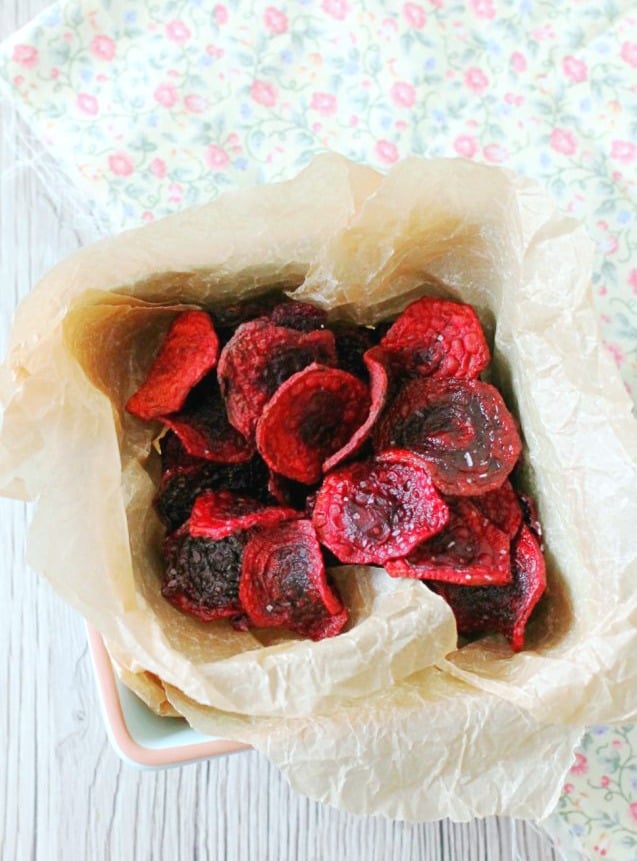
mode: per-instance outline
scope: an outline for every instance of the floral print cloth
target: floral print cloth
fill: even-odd
[[[585,222],[598,247],[593,285],[602,334],[630,392],[637,396],[637,8],[627,0],[425,0],[418,2],[383,0],[228,0],[67,0],[54,5],[0,47],[0,86],[17,104],[24,117],[110,230],[132,226],[207,199],[228,188],[292,176],[319,150],[332,149],[381,169],[409,154],[464,157],[505,165],[542,182],[562,208]],[[560,802],[560,813],[589,857],[637,861],[637,729],[594,729],[585,738]]]

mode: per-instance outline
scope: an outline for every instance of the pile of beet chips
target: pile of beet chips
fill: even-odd
[[[153,505],[167,530],[163,548],[165,571],[162,593],[175,607],[204,621],[228,618],[235,628],[281,627],[316,640],[340,633],[349,616],[328,576],[325,564],[381,565],[393,577],[418,578],[450,603],[461,635],[502,632],[516,651],[523,648],[526,622],[546,587],[540,528],[533,500],[515,491],[508,479],[523,449],[517,426],[497,389],[478,378],[490,362],[490,352],[473,307],[432,297],[413,302],[393,323],[371,328],[328,324],[326,312],[305,303],[264,298],[216,311],[186,310],[176,316],[143,383],[127,402],[127,411],[145,421],[161,421],[162,481]]]

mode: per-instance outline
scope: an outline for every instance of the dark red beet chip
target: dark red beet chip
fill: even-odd
[[[461,499],[449,504],[450,518],[444,529],[432,538],[420,544],[404,559],[387,561],[385,568],[391,576],[434,580],[468,586],[501,585],[512,582],[509,537],[492,523],[470,501]]]
[[[504,532],[511,538],[515,536],[522,522],[522,509],[518,498],[509,481],[505,481],[499,488],[479,496],[475,496],[471,500],[480,511],[497,527]]]
[[[535,536],[543,550],[543,532],[535,499],[527,494],[519,493],[518,498],[521,506],[524,521]]]
[[[165,539],[163,549],[166,566],[162,595],[177,608],[205,622],[223,618],[234,618],[242,628],[246,626],[240,622],[243,611],[239,597],[239,581],[243,551],[249,534],[238,533],[217,541],[192,537],[183,526],[178,532]]]
[[[327,312],[308,303],[290,301],[276,306],[270,316],[272,323],[278,326],[282,326],[303,332],[307,332],[325,328],[327,321]]]
[[[169,430],[159,439],[162,479],[165,479],[178,474],[186,472],[191,472],[203,466],[206,462],[201,458],[195,457],[187,453],[181,442],[175,433]]]
[[[312,523],[306,519],[281,524],[270,529],[260,530],[250,539],[244,550],[239,590],[240,600],[252,624],[258,627],[282,627],[317,641],[338,634],[347,622],[348,612],[328,583],[320,547]]]
[[[281,505],[302,511],[306,511],[306,502],[308,497],[312,492],[312,488],[305,484],[291,480],[277,473],[269,471],[268,490],[272,498]]]
[[[275,326],[269,320],[261,318],[240,326],[221,352],[218,371],[221,388],[226,405],[230,423],[248,439],[254,439],[257,422],[267,402],[284,381],[314,362],[331,366],[337,364],[333,333],[324,329],[305,333],[281,326]]]
[[[369,350],[364,354],[363,358],[369,374],[369,390],[371,402],[367,418],[354,432],[348,441],[337,451],[325,460],[322,471],[327,472],[350,457],[359,450],[370,434],[373,427],[384,408],[387,402],[389,386],[389,377],[384,354],[381,348],[376,347]]]
[[[389,451],[371,461],[359,462],[337,469],[326,477],[318,493],[313,515],[313,521],[321,543],[328,547],[342,563],[384,564],[387,560],[406,556],[416,545],[437,533],[445,526],[449,516],[448,508],[433,486],[427,466],[422,459],[408,451]]]
[[[256,448],[229,423],[225,405],[220,393],[218,384],[214,375],[209,375],[193,389],[181,411],[170,416],[165,416],[161,419],[178,437],[187,453],[196,457],[216,462],[229,463],[247,462],[254,454]]]
[[[170,327],[161,347],[152,364],[144,383],[129,399],[126,405],[127,411],[143,420],[151,420],[180,410],[192,388],[216,365],[219,347],[216,333],[209,315],[202,311],[185,311],[177,316]]]
[[[509,641],[514,651],[520,651],[524,646],[525,627],[546,586],[545,563],[539,544],[529,528],[523,524],[517,537],[512,544],[512,567],[513,581],[510,585],[481,587],[461,586],[437,582],[430,582],[431,588],[447,600],[455,615],[459,633],[467,635],[491,632],[502,633]]]
[[[154,500],[154,507],[160,519],[171,533],[189,518],[195,501],[204,491],[213,489],[226,490],[253,497],[264,503],[269,499],[267,484],[268,470],[261,458],[255,456],[252,460],[238,464],[220,464],[204,461],[195,461],[200,465],[188,468],[172,467],[164,473],[159,490]]]
[[[271,526],[285,520],[298,519],[302,515],[298,511],[280,506],[268,506],[252,498],[221,490],[211,490],[198,496],[193,506],[188,524],[189,534],[194,537],[205,537],[210,539],[219,540],[235,532],[259,526],[264,527]]]
[[[406,384],[381,418],[374,431],[374,446],[377,451],[393,448],[410,449],[426,460],[436,487],[445,494],[463,496],[481,494],[501,486],[515,465],[522,447],[516,424],[499,393],[493,386],[477,380],[414,379]]]
[[[414,302],[405,309],[381,340],[381,345],[407,373],[417,373],[424,376],[474,379],[490,362],[490,353],[478,317],[471,306],[445,300],[425,297]]]
[[[237,327],[246,322],[261,317],[267,317],[277,305],[282,302],[284,295],[280,292],[269,292],[269,293],[218,308],[213,309],[213,318],[221,340],[227,341]],[[227,339],[220,336],[228,334]]]
[[[335,338],[338,366],[344,370],[366,381],[368,377],[368,370],[363,356],[374,344],[374,332],[369,329],[351,326],[335,326],[333,330]]]
[[[272,470],[293,480],[307,484],[314,484],[321,479],[323,461],[351,438],[354,431],[362,425],[368,413],[370,404],[368,388],[357,378],[339,369],[313,364],[283,382],[265,407],[257,425],[256,439],[258,451]]]

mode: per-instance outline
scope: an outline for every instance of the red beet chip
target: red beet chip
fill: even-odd
[[[475,587],[432,582],[430,587],[446,599],[454,613],[459,633],[467,635],[490,632],[497,632],[506,636],[515,652],[523,649],[526,624],[546,587],[545,561],[538,542],[528,527],[523,524],[517,537],[512,544],[512,567],[513,581],[510,585]]]
[[[478,318],[472,307],[468,305],[429,297],[425,297],[414,302],[405,309],[381,340],[381,345],[395,360],[404,371],[430,377],[475,379],[490,362],[490,353]]]
[[[363,424],[368,413],[370,404],[368,389],[357,377],[339,369],[313,364],[288,379],[280,386],[264,408],[257,425],[256,439],[258,451],[272,470],[293,480],[307,484],[314,484],[320,480],[324,460],[350,440],[355,430]]]
[[[198,496],[193,506],[188,524],[189,534],[194,537],[204,537],[217,540],[224,538],[235,532],[252,528],[271,526],[285,520],[298,519],[302,514],[294,509],[266,505],[253,498],[221,490],[211,490]]]
[[[310,364],[316,362],[326,365],[336,365],[336,356],[333,333],[324,329],[305,333],[281,326],[275,326],[269,320],[261,318],[240,326],[221,352],[218,371],[222,394],[225,400],[230,423],[248,439],[254,439],[257,422],[266,404],[283,382]]]
[[[373,427],[384,408],[387,400],[389,387],[389,377],[385,362],[383,350],[377,347],[369,350],[364,354],[363,358],[369,374],[369,387],[371,402],[367,418],[354,432],[348,441],[325,461],[323,469],[326,473],[350,457],[359,450],[370,434]]]
[[[461,499],[449,504],[450,518],[444,529],[432,538],[420,544],[404,559],[388,561],[385,566],[390,576],[434,580],[468,586],[500,585],[512,582],[509,537],[492,523],[470,501]]]
[[[128,400],[126,406],[127,411],[142,419],[150,420],[173,413],[181,409],[191,389],[216,365],[218,354],[218,341],[213,324],[208,314],[202,311],[185,311],[177,316],[171,325],[161,347],[152,364],[144,383]]]
[[[229,423],[225,405],[215,375],[209,375],[192,390],[182,411],[170,416],[164,416],[162,420],[178,437],[187,453],[195,457],[216,462],[235,463],[247,461],[254,455],[255,447]]]
[[[159,490],[153,502],[157,514],[170,533],[175,530],[189,518],[196,499],[206,490],[227,490],[241,494],[248,494],[262,502],[266,502],[270,498],[267,487],[268,471],[260,457],[256,456],[249,461],[237,464],[219,464],[206,461],[195,461],[200,465],[184,469],[172,468],[164,473]]]
[[[247,544],[244,551],[239,589],[240,600],[252,624],[258,627],[278,627],[285,628],[317,641],[338,634],[347,622],[348,612],[328,583],[320,546],[311,522],[305,519],[281,524],[270,529],[258,531]]]
[[[436,487],[445,494],[463,496],[481,494],[501,486],[513,468],[520,454],[522,445],[514,418],[509,412],[499,392],[489,384],[475,380],[413,379],[406,384],[381,418],[374,431],[374,446],[377,451],[393,448],[410,449],[426,460]]]
[[[493,524],[512,538],[516,535],[522,522],[522,508],[519,500],[509,481],[505,481],[499,488],[479,496],[472,497],[472,502]]]
[[[164,540],[163,553],[166,565],[162,594],[169,602],[182,611],[206,622],[223,618],[235,619],[239,627],[246,627],[241,621],[243,610],[239,597],[239,581],[243,551],[250,534],[236,533],[218,541],[189,536],[186,526]]]
[[[313,522],[320,540],[342,563],[375,564],[383,565],[387,560],[404,557],[418,544],[440,531],[446,525],[449,515],[447,506],[434,487],[426,465],[422,459],[408,451],[388,451],[373,460],[355,463],[338,469],[327,475],[319,491],[313,513]]]
[[[278,304],[273,310],[270,316],[272,323],[278,326],[282,326],[303,332],[307,332],[325,328],[327,321],[327,312],[310,304],[296,301]]]
[[[177,435],[169,429],[159,440],[161,463],[162,478],[167,478],[175,475],[193,471],[202,466],[206,462],[202,459],[188,454],[182,444]]]

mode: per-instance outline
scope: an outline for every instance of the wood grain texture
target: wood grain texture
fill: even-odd
[[[443,822],[417,826],[345,814],[296,795],[266,759],[253,752],[165,771],[141,772],[122,764],[109,746],[98,708],[82,621],[26,565],[24,553],[28,506],[1,500],[0,515],[0,857],[7,861],[72,859],[76,861],[183,861],[194,859],[245,861],[326,861],[339,858],[366,861],[556,861],[548,839],[532,824],[494,818],[462,825]],[[11,317],[18,301],[49,267],[95,235],[88,220],[80,218],[50,193],[18,140],[18,122],[5,104],[0,115],[0,350],[4,355]],[[0,0],[0,38],[21,25],[46,5],[45,0]]]

